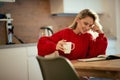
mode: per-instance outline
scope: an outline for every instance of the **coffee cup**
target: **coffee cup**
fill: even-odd
[[[70,54],[71,51],[75,48],[75,44],[71,42],[67,42],[63,45],[64,49],[64,53],[66,54]]]

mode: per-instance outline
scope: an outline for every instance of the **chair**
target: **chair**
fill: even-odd
[[[36,57],[39,64],[40,68],[42,72],[43,78],[45,80],[79,80],[79,78],[76,73],[74,69],[70,63],[69,60],[65,59],[67,58],[62,57],[58,56],[60,57],[52,58],[46,58],[39,56]]]

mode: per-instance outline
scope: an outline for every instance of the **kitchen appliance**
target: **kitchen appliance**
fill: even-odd
[[[40,27],[40,32],[39,37],[46,36],[51,36],[53,33],[52,26],[42,26],[44,27]]]
[[[23,44],[24,42],[15,35],[13,30],[14,28],[14,26],[12,24],[11,14],[9,13],[7,13],[6,15],[7,23],[6,21],[6,26],[7,32],[6,30],[7,34],[7,39],[8,39],[6,44],[8,45],[11,44],[16,44],[14,43],[13,42],[13,37],[15,37],[19,42]]]

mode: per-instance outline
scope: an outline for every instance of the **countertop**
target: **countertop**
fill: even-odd
[[[37,46],[37,43],[27,43],[23,44],[14,44],[4,45],[0,45],[0,49],[11,48],[22,47],[33,46]]]

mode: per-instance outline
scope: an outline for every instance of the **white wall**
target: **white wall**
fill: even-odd
[[[104,32],[105,32],[107,37],[111,38],[115,38],[116,36],[116,19],[115,15],[116,17],[115,10],[116,6],[115,8],[115,1],[117,0],[103,0],[102,3],[103,1],[102,5],[103,3],[102,7],[103,5],[103,11],[104,11],[102,15],[100,15],[101,24],[103,25]]]
[[[116,20],[117,32],[117,40],[116,45],[117,49],[117,53],[120,53],[120,0],[116,0]]]
[[[114,21],[115,23],[112,23],[114,26],[113,27],[108,27],[111,30],[111,35],[113,33],[116,34],[116,39],[112,39],[111,40],[109,39],[109,42],[108,42],[107,54],[120,54],[120,0],[113,0],[115,2],[113,4],[114,5],[114,11],[113,11],[115,16],[111,16],[115,18],[112,20],[110,19],[111,21]],[[112,13],[112,9],[110,8]],[[112,5],[112,2],[111,5]],[[114,20],[114,19],[116,19]],[[114,4],[115,4],[115,5]],[[109,24],[109,23],[108,23]]]
[[[108,38],[108,46],[106,52],[106,54],[116,54],[120,52],[119,47],[120,49],[120,46],[117,45],[116,47],[116,40],[118,45],[119,43],[120,45],[120,35],[119,31],[120,29],[120,25],[119,20],[120,22],[120,15],[119,17],[120,11],[120,0],[102,0],[102,7],[104,12],[102,12],[104,13],[100,15],[100,22],[103,26],[103,31],[104,29],[105,34]],[[94,2],[93,4],[95,4]],[[117,41],[116,39],[117,37]],[[116,48],[117,47],[119,48]]]

